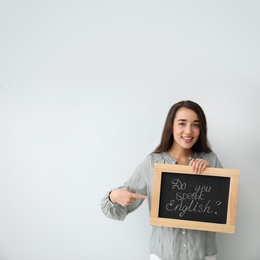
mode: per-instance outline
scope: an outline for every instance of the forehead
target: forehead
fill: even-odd
[[[184,120],[192,121],[199,120],[198,116],[197,116],[196,112],[191,109],[184,107],[182,107],[178,109],[175,116],[175,120],[183,119]]]

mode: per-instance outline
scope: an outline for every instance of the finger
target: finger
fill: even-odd
[[[203,160],[202,160],[199,165],[197,173],[199,173],[203,172],[206,168],[210,166],[210,165],[207,161]]]
[[[198,159],[192,159],[190,163],[190,164],[192,167],[192,172],[195,173],[197,172],[198,164]]]
[[[196,166],[197,168],[196,164],[196,160],[194,159],[191,160],[189,165],[192,166],[192,172],[195,173],[196,173]]]
[[[147,196],[140,194],[134,194],[133,192],[132,197],[132,198],[137,199],[147,199]]]
[[[197,159],[192,162],[193,169],[193,173],[197,174],[201,172],[203,164],[203,160],[201,159]]]
[[[208,166],[209,168],[209,164],[206,162],[203,166],[201,171],[203,172]]]
[[[192,158],[189,164],[191,167],[194,163],[195,161],[194,157],[193,160]]]
[[[192,165],[192,169],[193,173],[196,173],[197,174],[202,172],[207,166],[208,162],[202,159],[193,159],[190,162],[191,167]]]
[[[200,167],[198,163],[195,165],[194,166],[194,171],[192,171],[196,174],[198,174],[200,171]]]
[[[190,162],[190,166],[193,166],[194,171],[196,169],[197,170],[198,169],[200,164],[202,160],[203,159],[192,159]]]
[[[197,174],[200,174],[202,172],[203,168],[204,162],[201,162],[199,165],[197,172]]]
[[[196,173],[199,174],[202,172],[203,168],[203,167],[205,163],[204,161],[200,161],[198,164],[197,170]]]

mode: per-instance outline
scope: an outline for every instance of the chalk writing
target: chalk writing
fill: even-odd
[[[187,184],[183,182],[180,181],[180,179],[175,179],[171,181],[172,185],[173,183],[172,188],[173,189],[177,188],[179,190],[183,190],[180,192],[176,192],[176,197],[166,204],[166,209],[169,211],[178,211],[180,218],[184,216],[186,212],[190,212],[205,213],[211,214],[212,212],[210,204],[212,199],[208,199],[206,203],[205,202],[201,203],[199,202],[205,200],[204,193],[208,193],[211,191],[212,187],[210,186],[206,186],[196,185],[194,189],[194,192],[190,192],[188,193],[184,192],[187,186]],[[221,204],[221,201],[218,201],[219,205]]]
[[[223,203],[221,201],[217,201],[216,204],[218,206],[219,206]],[[215,210],[215,214],[219,214],[216,212]]]
[[[176,179],[172,181],[172,185],[173,183],[172,188],[173,189],[175,189],[176,186],[178,190],[184,190],[186,187],[186,183],[182,183],[179,179]]]

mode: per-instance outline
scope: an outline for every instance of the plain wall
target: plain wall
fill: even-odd
[[[158,144],[166,115],[172,104],[184,99],[190,99],[202,105],[207,117],[210,144],[225,168],[241,169],[236,234],[217,234],[219,254],[217,260],[260,260],[259,237],[260,228],[259,189],[259,179],[260,75],[260,68],[259,1],[168,1],[164,0],[102,1],[89,0],[83,1],[0,1],[0,233],[0,260],[7,260],[103,260],[143,260],[149,258],[149,238],[151,230],[147,202],[121,222],[108,219],[101,213],[100,200],[107,191],[120,185],[127,180],[134,170]]]

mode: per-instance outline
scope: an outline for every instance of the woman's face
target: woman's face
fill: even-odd
[[[191,149],[191,148],[197,141],[199,137],[200,133],[200,124],[199,119],[197,115],[193,110],[183,107],[182,107],[177,110],[174,120],[173,125],[173,131],[174,143],[175,147],[177,145],[184,149]]]

